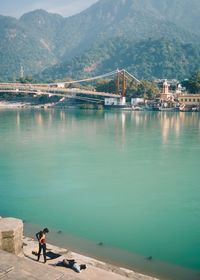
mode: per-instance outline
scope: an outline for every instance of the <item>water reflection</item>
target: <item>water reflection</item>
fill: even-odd
[[[16,124],[17,128],[20,128],[20,112],[17,112],[16,120]]]
[[[118,111],[114,112],[110,111],[78,111],[76,110],[72,111],[52,109],[48,110],[1,110],[1,122],[4,118],[5,122],[16,123],[16,129],[27,132],[27,126],[29,132],[34,129],[40,130],[41,134],[46,133],[52,126],[56,124],[56,133],[60,136],[67,134],[68,136],[75,133],[79,130],[84,128],[84,136],[92,139],[97,134],[103,130],[109,133],[114,133],[116,143],[122,148],[124,148],[126,141],[126,133],[132,133],[133,138],[139,138],[139,135],[143,132],[151,132],[160,131],[163,145],[167,145],[172,137],[177,140],[185,133],[186,129],[193,132],[192,137],[199,136],[200,124],[198,113],[187,113],[181,112],[177,113],[163,112],[123,112]]]

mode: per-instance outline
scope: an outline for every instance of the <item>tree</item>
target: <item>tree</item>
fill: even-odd
[[[193,93],[195,94],[200,93],[200,68],[191,78],[190,80],[189,78],[188,84],[188,88],[189,92]]]
[[[35,82],[31,76],[24,76],[26,77],[21,77],[18,79],[16,80],[23,84],[30,83],[34,83]]]
[[[143,80],[139,85],[135,85],[129,86],[127,88],[127,94],[133,97],[141,97],[149,99],[152,99],[155,95],[159,93],[159,89],[155,83],[149,81]]]
[[[151,99],[156,95],[159,93],[159,89],[155,83],[148,81],[144,80],[139,84],[135,83],[137,82],[131,81],[127,81],[126,90],[126,96],[129,97],[141,97],[149,99]],[[116,81],[114,80],[109,80],[111,81],[106,80],[102,80],[98,82],[96,86],[96,91],[103,92],[115,93],[116,91]]]
[[[103,92],[115,93],[116,91],[116,81],[114,80],[100,80],[96,85],[96,91]]]

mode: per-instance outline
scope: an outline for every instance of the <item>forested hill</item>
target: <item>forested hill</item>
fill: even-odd
[[[42,74],[42,79],[47,80],[63,79],[69,77],[76,79],[83,77],[97,75],[111,71],[118,68],[120,69],[124,68],[140,79],[168,78],[169,79],[184,79],[190,77],[196,70],[200,68],[200,45],[196,44],[182,43],[179,41],[163,39],[149,39],[137,42],[132,41],[128,39],[116,38],[105,42],[95,48],[92,48],[84,54],[76,57],[69,61],[60,64],[45,70]]]
[[[24,21],[22,16],[22,19],[18,20],[10,17],[0,16],[0,80],[8,80],[12,81],[19,77],[20,71],[22,65],[26,74],[31,75],[35,74],[47,67],[54,64],[59,62],[55,54],[53,41],[47,40],[47,36],[50,37],[51,28],[49,27],[53,24],[47,26],[46,38],[39,28],[37,33],[34,30],[35,23],[34,20],[28,22],[25,15]],[[50,15],[44,11],[37,11],[32,14],[34,14],[34,18],[39,17],[38,21],[42,25],[42,21],[45,21],[44,16],[47,16],[48,19]]]
[[[97,72],[104,72],[111,68],[114,69],[118,65],[135,70],[140,76],[153,77],[159,74],[184,76],[196,69],[198,48],[200,41],[200,2],[196,0],[100,0],[89,8],[77,15],[67,18],[41,10],[37,10],[23,15],[19,20],[9,17],[0,16],[0,80],[15,80],[19,75],[21,65],[27,75],[35,75],[52,79],[56,77],[61,78],[78,73],[91,75]],[[170,52],[164,51],[165,55],[171,54],[168,58],[169,62],[161,61],[159,46],[163,46],[163,49],[172,48]],[[171,62],[179,61],[183,61],[177,74],[178,66]],[[152,48],[157,50],[149,57]],[[67,65],[67,70],[63,71],[62,67]],[[98,55],[98,60],[91,58]],[[82,72],[85,68],[91,71]],[[120,53],[124,51],[124,56]],[[136,60],[136,52],[138,57]]]

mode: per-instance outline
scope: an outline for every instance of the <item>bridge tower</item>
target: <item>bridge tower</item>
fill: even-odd
[[[117,70],[116,85],[116,94],[119,95],[121,91],[121,96],[124,97],[125,97],[126,85],[126,81],[125,70],[120,70],[122,71]]]
[[[117,72],[116,85],[116,95],[119,95],[119,91],[120,81],[120,72],[117,68]]]
[[[122,97],[125,97],[126,83],[125,70],[122,70]]]

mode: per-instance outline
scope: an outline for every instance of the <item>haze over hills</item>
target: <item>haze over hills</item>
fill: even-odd
[[[140,79],[145,79],[149,80],[166,78],[171,79],[179,79],[181,80],[189,77],[199,69],[200,61],[200,46],[196,44],[182,43],[178,41],[163,39],[162,40],[156,39],[147,39],[136,43],[127,39],[121,38],[115,38],[99,45],[95,48],[92,48],[85,53],[67,62],[63,62],[45,70],[42,73],[42,79],[47,81],[52,79],[61,79],[69,77],[73,77],[75,79],[79,79],[80,77],[93,76],[99,75],[103,73],[112,71],[114,69],[125,69]]]
[[[83,76],[97,74],[120,67],[125,67],[134,72],[141,78],[152,78],[156,76],[163,76],[184,78],[196,71],[200,62],[199,54],[200,32],[200,2],[196,0],[100,0],[89,8],[77,15],[67,18],[41,10],[37,10],[24,15],[18,20],[10,17],[0,16],[0,80],[12,80],[19,76],[20,66],[24,66],[25,74],[36,75],[42,79],[50,79]]]

